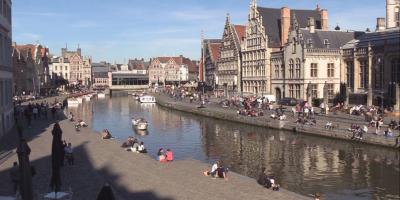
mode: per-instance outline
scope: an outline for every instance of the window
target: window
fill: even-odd
[[[391,76],[392,82],[400,83],[400,58],[394,58],[393,60],[392,58],[391,65]]]
[[[280,71],[282,72],[280,73],[283,79],[284,77],[285,79],[285,65],[283,64],[282,63]]]
[[[292,59],[290,59],[289,62],[289,78],[293,78],[294,76],[294,63]]]
[[[347,61],[346,64],[346,73],[347,83],[349,88],[354,88],[354,68],[353,61]]]
[[[56,65],[55,67],[55,71],[57,71],[58,70]]]
[[[68,70],[68,66],[65,66],[65,70],[67,71]]]
[[[367,62],[366,60],[362,60],[361,62],[360,60],[360,71],[359,76],[360,84],[360,88],[367,88],[368,86],[368,69]]]
[[[295,96],[296,94],[295,98],[298,99],[300,98],[300,94],[301,90],[300,91],[301,86],[298,84],[296,84],[295,87]]]
[[[279,78],[279,72],[280,70],[279,65],[275,65],[275,78]]]
[[[294,96],[294,85],[293,84],[289,84],[289,96],[293,98]]]
[[[329,99],[333,99],[334,97],[334,84],[327,84],[328,96]]]
[[[313,44],[311,39],[308,39],[307,42],[307,47],[309,48],[313,48]]]
[[[325,48],[330,48],[330,44],[328,39],[324,39],[324,42]]]
[[[318,68],[317,63],[311,63],[311,67],[310,76],[313,77],[317,77],[318,73],[317,69],[318,71]]]
[[[334,63],[328,63],[327,72],[328,77],[334,77]]]
[[[296,63],[295,74],[295,78],[300,78],[301,74],[300,75],[300,70],[301,64],[300,63],[300,59],[296,59]]]
[[[311,96],[313,99],[318,98],[318,85],[316,84],[311,84]]]
[[[294,55],[296,52],[296,38],[293,38],[292,52]]]

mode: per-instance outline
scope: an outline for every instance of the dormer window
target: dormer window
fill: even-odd
[[[324,39],[324,44],[325,48],[330,48],[330,44],[328,39]]]
[[[307,39],[307,46],[308,48],[312,48],[313,46],[312,40],[311,39]]]

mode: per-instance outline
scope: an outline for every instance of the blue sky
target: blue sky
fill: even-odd
[[[221,38],[225,21],[226,13],[230,13],[232,23],[241,24],[246,24],[250,0],[13,0],[13,40],[19,44],[38,42],[49,47],[51,52],[56,55],[60,55],[60,48],[68,44],[68,49],[75,49],[79,43],[83,54],[92,56],[94,62],[105,60],[112,63],[122,63],[130,58],[148,58],[158,56],[182,55],[194,59],[200,59],[200,34],[202,29],[206,38]],[[385,0],[258,0],[258,6],[279,8],[285,6],[298,9],[314,9],[318,3],[321,8],[328,8],[330,28],[332,29],[338,24],[342,29],[359,30],[365,30],[368,26],[371,30],[375,30],[376,17],[385,17]]]

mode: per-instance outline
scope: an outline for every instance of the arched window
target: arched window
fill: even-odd
[[[293,59],[290,59],[289,62],[289,78],[293,78],[294,76],[294,63]]]
[[[395,58],[391,60],[391,76],[392,82],[400,83],[400,58]]]
[[[300,60],[298,57],[296,60],[296,64],[295,68],[296,66],[295,71],[295,78],[300,78],[301,74],[300,76],[300,66],[301,68]]]

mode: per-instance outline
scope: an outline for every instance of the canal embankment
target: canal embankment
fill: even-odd
[[[317,119],[317,125],[313,126],[299,125],[295,123],[295,119],[287,115],[287,120],[282,121],[269,118],[268,112],[265,116],[255,117],[244,116],[237,114],[236,110],[222,107],[218,105],[207,105],[203,108],[199,108],[199,103],[191,103],[183,101],[178,101],[172,98],[162,95],[156,95],[157,104],[163,107],[208,117],[240,123],[262,127],[283,130],[294,132],[337,139],[344,140],[351,142],[375,145],[391,148],[396,148],[396,138],[400,133],[396,130],[393,137],[387,137],[380,135],[372,134],[373,130],[369,130],[369,134],[364,134],[362,140],[352,140],[352,134],[347,130],[353,122],[360,125],[368,125],[368,122],[362,121],[358,119],[346,118],[342,116],[335,118],[335,116],[322,116]],[[325,128],[325,124],[329,121],[337,127],[329,130]]]
[[[75,164],[71,166],[67,165],[63,167],[61,172],[62,180],[62,191],[72,192],[72,199],[95,199],[102,186],[106,183],[110,184],[117,199],[145,199],[172,200],[189,199],[193,200],[214,199],[241,199],[276,199],[293,200],[312,199],[283,189],[279,191],[268,190],[258,185],[255,180],[233,172],[229,172],[229,180],[213,179],[204,176],[202,172],[210,168],[209,164],[194,160],[181,160],[163,164],[156,161],[148,155],[129,152],[124,150],[116,140],[102,140],[99,133],[92,131],[91,127],[83,128],[77,133],[73,123],[66,120],[59,121],[63,132],[62,138],[67,142],[71,142],[74,149]],[[50,191],[49,184],[51,173],[51,146],[52,136],[51,131],[55,122],[51,119],[34,121],[31,128],[25,129],[24,133],[31,149],[30,159],[32,164],[36,169],[36,174],[32,179],[35,199],[41,199],[45,193]],[[9,177],[9,172],[13,162],[19,159],[14,153],[10,158],[0,165],[0,195],[10,195],[12,188]],[[156,154],[155,150],[150,150],[149,154]]]

